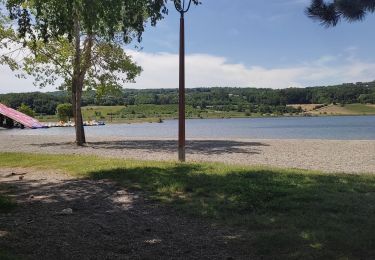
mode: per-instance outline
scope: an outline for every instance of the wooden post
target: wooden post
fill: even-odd
[[[184,14],[188,12],[191,6],[192,0],[179,0],[181,1],[174,0],[175,7],[177,11],[181,14],[180,21],[180,37],[179,60],[179,119],[178,142],[178,158],[180,162],[185,162],[186,158],[185,147],[186,143],[185,124],[185,64],[185,33]]]
[[[180,51],[179,60],[180,58],[179,65],[179,140],[178,145],[179,161],[185,162],[186,158],[185,153],[185,143],[186,145],[185,137],[186,139],[185,132],[185,47],[184,18],[184,14],[185,13],[181,12],[180,25]]]

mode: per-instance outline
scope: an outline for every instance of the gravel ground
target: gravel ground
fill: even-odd
[[[324,172],[367,173],[375,173],[375,140],[368,141],[344,140],[251,140],[244,139],[221,140],[196,139],[187,141],[187,161],[198,161],[223,162],[229,164],[252,165],[263,165],[279,167],[319,170]],[[102,137],[88,136],[89,143],[84,147],[76,147],[73,142],[74,136],[39,136],[13,135],[3,132],[0,136],[0,152],[25,152],[59,154],[90,154],[120,158],[127,158],[145,160],[177,160],[177,141],[162,139],[126,139],[122,137]]]

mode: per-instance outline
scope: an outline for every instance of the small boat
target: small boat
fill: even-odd
[[[102,121],[99,121],[93,120],[91,121],[86,121],[82,124],[85,126],[102,126],[106,124]]]
[[[48,127],[74,127],[75,125],[75,123],[71,121],[67,122],[59,121],[61,122],[53,123],[49,123],[44,126]],[[105,122],[101,121],[97,121],[93,120],[91,121],[87,121],[83,122],[83,125],[86,126],[101,126],[105,125]]]

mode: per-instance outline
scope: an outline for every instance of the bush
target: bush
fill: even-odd
[[[73,110],[72,105],[68,103],[63,103],[65,104],[59,104],[57,107],[57,114],[59,119],[66,122],[71,120],[70,119],[72,116],[73,118]]]
[[[35,117],[35,113],[33,109],[32,111],[32,108],[27,105],[23,103],[22,103],[20,107],[19,106],[17,110],[20,112],[32,117]]]

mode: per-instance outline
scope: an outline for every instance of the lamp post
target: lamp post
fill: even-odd
[[[185,154],[186,135],[185,132],[185,33],[184,18],[184,14],[188,12],[190,8],[192,0],[175,0],[174,2],[176,10],[180,13],[180,39],[179,62],[179,124],[178,147],[178,157],[180,162],[185,162],[186,159]]]

